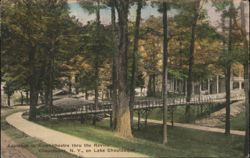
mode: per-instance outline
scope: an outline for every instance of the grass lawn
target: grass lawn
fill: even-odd
[[[16,112],[20,111],[22,110],[14,109],[7,109],[9,110],[2,114],[1,115],[1,130],[2,130],[16,142],[25,146],[29,146],[26,149],[28,150],[39,158],[75,158],[77,157],[63,151],[61,152],[44,152],[38,151],[42,149],[45,150],[57,150],[55,147],[49,146],[41,141],[37,139],[30,137],[11,126],[6,122],[5,118],[9,115]],[[42,146],[43,147],[38,147],[38,146]],[[34,146],[36,147],[31,147]]]
[[[185,106],[178,106],[174,108],[174,116],[173,118],[174,122],[185,123],[186,123],[185,116]],[[191,116],[190,120],[192,124],[197,118],[203,116],[201,117],[205,117],[208,115],[204,114],[201,114],[200,111],[200,106],[191,106]],[[156,109],[151,109],[153,110],[149,112],[148,117],[150,119],[158,120],[162,120],[162,116],[163,110],[162,108],[158,108]],[[169,110],[168,115],[168,121],[171,121],[171,113]],[[135,116],[137,116],[137,113],[135,113]]]
[[[181,106],[177,107],[176,107],[174,111],[174,122],[185,122],[185,107]],[[158,109],[153,109],[153,110],[149,112],[148,117],[150,119],[158,120],[162,120],[163,119],[162,117],[163,109],[161,108],[156,108]],[[171,121],[171,114],[172,113],[168,112],[168,121]],[[138,114],[134,115],[137,116],[137,115]]]
[[[245,125],[246,127],[245,122],[246,122],[245,117],[245,111],[242,112],[238,115],[236,117],[232,118],[231,123],[231,128],[235,130],[240,130],[244,131],[245,129]]]
[[[245,121],[246,123],[245,116],[245,111],[242,112],[235,117],[234,116],[231,120],[231,129],[234,130],[238,130],[245,131]],[[219,128],[225,128],[225,124],[221,125],[216,126]]]
[[[243,157],[243,151],[244,137],[238,136],[225,136],[224,134],[220,134],[175,127],[169,127],[168,133],[169,137],[168,138],[169,142],[167,146],[161,145],[162,137],[162,129],[160,125],[149,124],[146,128],[145,126],[140,130],[135,129],[134,134],[134,140],[128,140],[113,136],[114,134],[109,127],[109,120],[105,120],[98,122],[96,126],[93,126],[88,123],[82,124],[78,121],[62,121],[54,120],[52,121],[38,121],[37,123],[59,131],[63,132],[82,138],[99,143],[103,143],[104,144],[126,149],[132,151],[142,153],[154,157],[235,157]]]

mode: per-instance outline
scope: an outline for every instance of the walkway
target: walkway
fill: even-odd
[[[96,143],[83,139],[63,133],[45,127],[34,123],[22,118],[22,112],[18,112],[7,117],[6,120],[8,123],[15,127],[19,130],[32,137],[34,137],[48,144],[54,145],[57,148],[78,156],[83,157],[147,157],[147,156],[140,154],[131,152],[123,151],[122,150],[117,148]]]
[[[202,126],[191,124],[178,123],[174,123],[174,126],[179,127],[192,129],[204,131],[210,132],[221,133],[225,133],[225,130],[221,128],[215,128]],[[235,135],[244,136],[245,136],[245,131],[234,130],[230,130],[230,133]],[[148,123],[161,124],[164,122],[157,120],[148,119],[147,121]],[[168,125],[170,125],[172,124],[168,122]]]

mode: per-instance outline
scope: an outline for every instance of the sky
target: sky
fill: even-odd
[[[69,3],[70,11],[72,16],[74,16],[79,19],[79,21],[85,24],[90,20],[94,20],[95,18],[95,14],[89,14],[85,9],[81,8],[81,6],[76,2],[71,2],[73,3]],[[154,8],[149,5],[143,8],[141,12],[142,19],[146,19],[153,15],[157,17],[161,15],[157,10],[157,8]],[[111,9],[109,8],[105,8],[107,9],[101,9],[100,11],[101,23],[106,25],[111,23]],[[129,19],[133,21],[134,21],[136,12],[136,6],[132,6],[130,9]]]
[[[95,14],[90,14],[85,10],[75,1],[72,1],[67,4],[69,4],[70,12],[71,15],[76,17],[81,22],[85,25],[88,21],[96,19],[95,18]],[[210,1],[207,3],[203,4],[203,8],[207,10],[208,15],[208,19],[211,25],[217,28],[220,24],[220,13],[216,12],[215,8],[212,6]],[[144,6],[141,12],[142,19],[146,20],[148,18],[153,15],[153,16],[157,17],[161,16],[156,7],[152,7],[151,5]],[[107,9],[101,9],[100,13],[101,21],[102,24],[106,25],[111,23],[111,18],[110,20],[111,14],[110,16],[111,12],[110,8],[105,8]],[[250,2],[245,2],[246,24],[246,29],[248,33],[249,31],[249,7],[248,3]],[[137,6],[132,6],[129,11],[129,20],[133,21],[135,20],[136,10]],[[177,11],[173,9],[169,11],[169,15],[167,15],[171,17],[178,13],[177,12]],[[235,8],[239,7],[240,1],[242,0],[234,0]]]

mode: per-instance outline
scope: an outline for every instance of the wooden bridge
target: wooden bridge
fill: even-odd
[[[83,124],[84,120],[88,117],[90,117],[93,119],[93,123],[94,125],[97,119],[98,121],[98,117],[104,118],[105,117],[110,117],[110,120],[112,120],[112,106],[111,102],[107,101],[108,102],[100,102],[97,106],[93,103],[89,103],[81,105],[73,105],[67,110],[63,112],[61,112],[54,110],[50,116],[51,118],[62,119],[79,119]],[[185,97],[172,98],[168,98],[167,104],[168,108],[168,109],[171,113],[172,123],[173,125],[173,122],[174,108],[178,106],[185,106],[189,105],[196,106],[206,107],[209,111],[213,108],[215,104],[221,103],[225,102],[225,96],[223,95],[201,95],[203,96],[199,96],[193,97],[191,98],[190,102],[187,102]],[[138,113],[138,122],[140,122],[140,120],[141,114],[145,114],[145,121],[147,121],[148,111],[149,113],[152,109],[159,108],[163,108],[163,103],[162,99],[147,99],[145,100],[136,100],[134,104],[134,111]],[[237,94],[231,95],[231,101],[235,101],[242,100],[245,98],[244,94],[239,94],[235,93]],[[112,121],[110,121],[111,127],[112,125]],[[139,125],[138,123],[138,127],[139,129]]]

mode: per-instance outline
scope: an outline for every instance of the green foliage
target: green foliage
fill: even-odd
[[[103,25],[99,25],[98,29],[96,26],[97,24],[96,22],[92,22],[85,26],[84,27],[84,33],[83,38],[84,42],[85,42],[83,55],[87,58],[89,59],[93,59],[97,57],[98,54],[100,63],[102,63],[102,60],[105,60],[105,58],[110,57],[111,57],[112,47],[111,48],[112,40],[110,36],[111,30]]]
[[[218,11],[224,10],[225,8],[229,6],[230,2],[230,0],[221,0],[217,1],[219,0],[214,0],[212,4],[213,4],[213,5],[217,10]]]
[[[15,87],[11,84],[13,83],[7,82],[5,86],[4,87],[4,93],[9,96],[13,95],[13,94],[15,90]]]
[[[202,23],[202,24],[197,26],[197,38],[200,39],[218,40],[223,40],[223,36],[218,33],[217,30],[208,23]]]
[[[204,79],[208,79],[212,78],[212,74],[211,73],[208,69],[208,66],[205,64],[195,64],[193,68],[194,81],[200,81]]]
[[[82,8],[86,9],[89,13],[90,14],[95,14],[93,13],[97,12],[98,9],[102,9],[106,8],[106,5],[102,3],[101,5],[99,4],[98,6],[98,3],[103,2],[100,0],[80,0],[80,1],[79,3]]]
[[[62,0],[50,1],[45,1],[40,0],[36,1],[19,1],[16,3],[5,1],[3,2],[2,19],[2,46],[1,57],[3,58],[1,68],[3,75],[1,79],[7,82],[6,76],[11,77],[14,82],[19,81],[19,90],[22,86],[27,87],[32,73],[30,65],[35,64],[31,67],[35,69],[37,77],[37,88],[41,89],[49,74],[48,69],[53,61],[53,66],[55,78],[60,75],[58,69],[64,60],[68,58],[79,49],[79,40],[78,38],[80,25],[76,20],[71,18],[69,15],[67,2]],[[32,55],[34,59],[30,61]],[[32,78],[35,79],[34,75]]]
[[[168,73],[173,77],[177,79],[186,79],[187,77],[186,72],[185,71],[173,68],[169,68]]]
[[[95,82],[92,82],[96,80],[95,79],[93,72],[91,72],[81,71],[79,75],[79,86],[82,91],[87,90],[93,90],[95,86]]]
[[[135,83],[136,87],[138,87],[143,88],[145,84],[145,78],[142,72],[143,71],[139,71],[138,73],[137,71],[136,84]]]
[[[80,84],[81,88],[85,88],[89,89],[94,88],[92,84],[97,83],[96,87],[97,85],[98,87],[100,83],[98,81],[100,77],[99,71],[106,66],[104,64],[111,60],[113,47],[112,46],[112,39],[109,35],[111,34],[111,31],[109,27],[105,27],[104,25],[99,24],[96,22],[92,22],[87,25],[83,27],[84,32],[82,40],[83,40],[85,44],[83,47],[84,51],[80,54],[83,56],[87,59],[89,59],[85,62],[88,63],[90,67],[88,71],[81,71],[80,78],[81,82]],[[98,76],[94,76],[96,75],[96,71],[98,72]],[[94,83],[89,83],[92,82]]]

